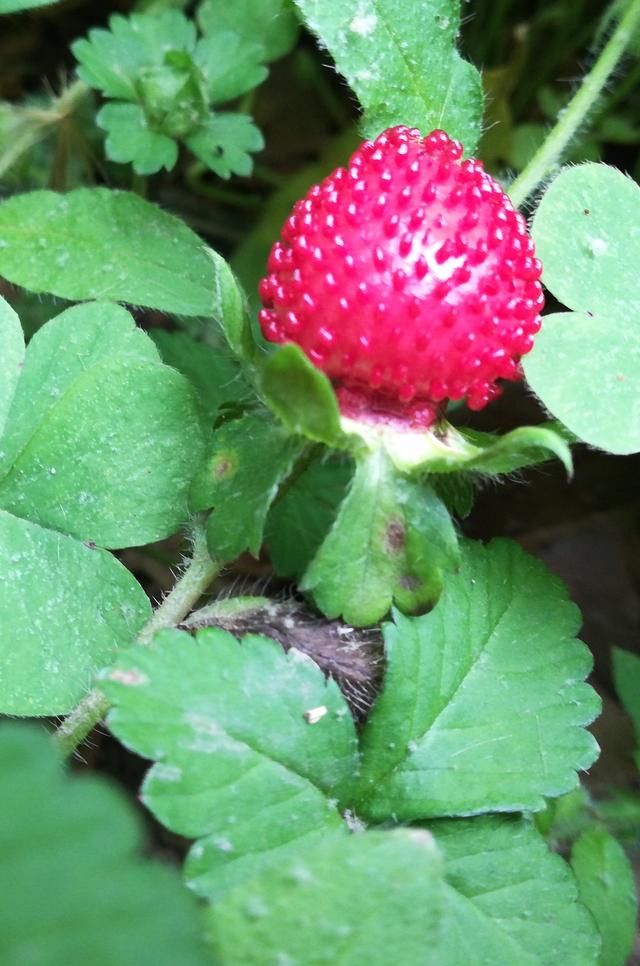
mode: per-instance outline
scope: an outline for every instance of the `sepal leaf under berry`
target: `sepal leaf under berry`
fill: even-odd
[[[631,179],[606,165],[589,163],[564,170],[548,188],[535,215],[532,230],[544,268],[543,281],[557,299],[574,311],[547,315],[533,351],[523,362],[526,378],[547,409],[582,440],[618,455],[640,451],[640,286],[637,268],[640,257],[640,239],[637,229],[640,218],[640,188]]]
[[[242,644],[223,630],[205,629],[193,638],[183,631],[162,631],[149,649],[131,649],[104,678],[101,685],[113,704],[108,726],[127,747],[155,762],[143,785],[142,800],[165,826],[181,835],[198,839],[187,860],[186,875],[190,885],[201,895],[217,899],[236,884],[271,866],[278,866],[313,842],[345,834],[337,804],[356,766],[356,732],[341,690],[308,658],[293,649],[286,655],[279,644],[261,637],[245,637]]]
[[[448,575],[440,601],[429,614],[414,619],[395,614],[395,623],[386,626],[387,664],[384,689],[363,732],[358,813],[382,821],[392,814],[400,821],[451,815],[471,815],[489,811],[539,810],[545,806],[544,797],[558,796],[576,786],[576,772],[589,766],[597,756],[597,743],[585,729],[599,711],[599,698],[584,681],[593,663],[587,648],[573,637],[579,625],[579,614],[560,581],[511,541],[496,540],[487,547],[466,541],[458,574]]]
[[[328,618],[342,617],[355,626],[374,624],[386,615],[394,600],[405,610],[414,610],[434,603],[440,592],[445,572],[455,570],[459,557],[457,537],[447,509],[430,486],[402,476],[396,471],[381,449],[357,461],[355,475],[333,525],[307,570],[301,584]]]

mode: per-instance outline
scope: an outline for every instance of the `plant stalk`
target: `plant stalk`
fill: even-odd
[[[583,80],[580,87],[561,115],[546,139],[525,168],[512,184],[508,192],[514,205],[520,207],[560,162],[567,146],[593,108],[640,24],[640,0],[633,0],[598,57],[592,68]]]
[[[221,568],[219,563],[211,559],[207,547],[204,520],[200,518],[192,524],[192,556],[184,572],[173,588],[154,612],[139,634],[136,643],[142,646],[148,646],[157,631],[175,626],[182,621],[218,574]],[[65,719],[54,734],[54,741],[65,757],[73,753],[90,732],[105,716],[109,709],[109,702],[99,688],[94,688]]]

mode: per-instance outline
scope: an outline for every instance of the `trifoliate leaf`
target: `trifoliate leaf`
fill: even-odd
[[[636,762],[640,769],[640,656],[614,646],[613,651],[613,669],[616,689],[627,712],[633,721],[638,748],[636,755]]]
[[[74,301],[97,299],[120,300],[177,314],[211,316],[214,300],[215,268],[200,239],[181,221],[134,194],[100,188],[81,188],[63,194],[47,191],[36,191],[13,197],[0,204],[0,274],[12,282],[35,292],[46,292]]]
[[[391,814],[402,820],[451,815],[470,815],[488,811],[538,810],[544,807],[544,797],[558,796],[576,786],[576,772],[589,766],[597,755],[597,744],[585,728],[599,712],[599,698],[584,681],[592,666],[588,649],[573,637],[580,623],[578,609],[567,600],[566,588],[514,542],[499,539],[488,546],[465,542],[459,572],[447,578],[441,598],[431,613],[411,620],[398,613],[385,631],[387,666],[384,689],[363,732],[359,814],[384,820]]]
[[[191,482],[204,457],[204,438],[193,391],[184,376],[160,363],[155,345],[136,329],[130,316],[120,306],[88,304],[69,309],[39,330],[31,341],[0,445],[0,506],[21,517],[102,546],[119,547],[148,543],[173,533],[188,517],[187,495]]]
[[[262,412],[247,414],[239,419],[227,421],[216,430],[211,451],[202,469],[195,479],[191,491],[191,506],[197,511],[213,508],[207,527],[207,540],[212,558],[226,562],[234,559],[247,549],[257,558],[262,544],[266,515],[282,480],[288,476],[304,445],[304,441],[294,437],[268,414]]]
[[[468,966],[477,962],[500,966],[598,966],[600,943],[593,921],[578,899],[576,884],[569,868],[560,857],[551,853],[533,825],[528,820],[485,817],[471,820],[433,822],[429,827],[445,859],[446,888],[440,945],[434,952],[435,966]]]
[[[4,897],[0,911],[0,961],[7,966],[84,966],[89,960],[93,966],[135,963],[140,966],[206,966],[212,962],[200,936],[201,920],[193,900],[187,895],[175,871],[142,857],[139,823],[120,793],[105,782],[92,779],[71,779],[64,777],[45,733],[37,728],[4,724],[0,730],[0,768],[2,772],[0,846],[3,857],[0,885]]]
[[[164,825],[184,836],[198,837],[187,864],[187,877],[198,892],[215,899],[237,883],[274,864],[281,865],[303,843],[342,833],[337,801],[356,766],[355,731],[347,706],[335,682],[326,680],[316,664],[293,649],[286,655],[278,644],[261,637],[246,637],[241,644],[223,630],[205,629],[194,638],[183,632],[167,631],[158,634],[151,649],[136,648],[123,656],[100,684],[114,704],[108,723],[118,738],[137,753],[156,761],[143,786],[143,800]]]
[[[109,553],[39,526],[0,510],[0,628],[0,714],[32,716],[65,714],[73,709],[89,689],[96,670],[111,663],[115,652],[130,645],[151,614],[148,598],[128,570]]]
[[[557,299],[574,311],[546,316],[533,348],[523,361],[526,378],[547,409],[582,440],[619,455],[640,451],[640,284],[637,271],[640,247],[637,225],[640,218],[640,188],[621,173],[601,164],[584,164],[563,171],[546,192],[535,216],[532,229],[537,251],[544,264],[543,281]]]
[[[265,53],[266,60],[271,61],[283,56],[293,47],[297,38],[299,25],[291,4],[290,0],[234,0],[233,4],[224,0],[205,0],[198,6],[197,17],[201,29],[207,35],[214,35],[222,31],[233,31],[243,38],[263,45]]]
[[[11,405],[22,367],[25,351],[24,337],[19,318],[13,310],[4,299],[0,297],[0,439],[2,434]],[[3,446],[0,442],[0,453]]]
[[[482,114],[482,87],[479,73],[472,65],[461,59],[455,46],[460,24],[460,0],[378,0],[364,3],[360,0],[294,0],[307,24],[333,56],[337,67],[355,92],[365,111],[365,135],[374,137],[385,128],[399,123],[415,126],[425,133],[439,127],[461,140],[469,154],[473,154],[480,134]]]
[[[137,174],[146,175],[155,173],[163,168],[171,171],[177,161],[178,149],[176,142],[166,135],[152,130],[149,126],[144,112],[138,104],[116,102],[104,105],[96,116],[96,123],[107,132],[105,147],[107,158],[120,163],[132,163]]]
[[[227,966],[263,966],[268,963],[332,966],[337,963],[385,966],[392,960],[405,966],[437,966],[434,948],[439,938],[444,888],[441,858],[429,833],[422,828],[389,832],[368,832],[303,850],[250,881],[242,884],[208,912],[210,938],[214,951]]]
[[[577,880],[581,900],[591,913],[599,929],[602,941],[602,948],[599,966],[625,966],[632,951],[636,932],[637,900],[633,869],[621,846],[606,829],[595,826],[584,831],[574,844],[571,855],[571,863]]]
[[[264,49],[261,44],[235,32],[221,30],[201,38],[197,44],[194,59],[204,75],[206,87],[211,104],[215,105],[229,101],[259,85],[267,77],[268,69],[263,65]]]
[[[191,151],[208,167],[222,178],[228,178],[233,174],[245,176],[250,174],[253,168],[251,154],[260,151],[264,146],[264,140],[260,132],[248,115],[227,112],[213,114],[192,134],[185,138],[185,142]]]
[[[342,615],[345,621],[356,626],[374,624],[386,615],[394,599],[409,610],[436,600],[441,589],[443,571],[456,568],[458,560],[457,538],[451,519],[443,503],[430,486],[402,477],[396,472],[383,451],[378,450],[357,462],[351,487],[338,512],[335,522],[304,575],[301,588],[310,592],[319,608],[329,619]]]

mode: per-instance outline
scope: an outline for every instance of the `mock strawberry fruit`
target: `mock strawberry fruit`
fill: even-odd
[[[268,274],[259,287],[264,308],[260,313],[261,330],[270,342],[295,342],[334,383],[343,414],[378,421],[402,419],[426,428],[437,420],[447,400],[465,400],[470,409],[481,409],[501,391],[496,381],[520,378],[519,359],[532,348],[544,300],[539,279],[542,270],[524,221],[498,183],[487,174],[478,160],[461,160],[462,146],[439,130],[423,138],[418,130],[397,126],[362,144],[345,168],[338,168],[296,204],[269,256]]]

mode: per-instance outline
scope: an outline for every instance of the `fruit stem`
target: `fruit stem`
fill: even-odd
[[[207,519],[199,516],[191,524],[192,555],[182,575],[139,633],[136,643],[142,646],[149,645],[155,633],[159,630],[176,626],[186,616],[220,571],[221,565],[210,557],[207,546],[205,524]],[[104,718],[110,707],[109,701],[98,688],[94,688],[65,719],[54,734],[54,740],[60,751],[65,757],[73,753],[94,727]]]
[[[521,206],[561,161],[565,149],[595,105],[612,73],[623,55],[640,23],[640,0],[632,0],[623,16],[589,72],[583,80],[580,87],[566,108],[561,113],[556,124],[544,142],[508,190],[509,196],[516,207]]]

